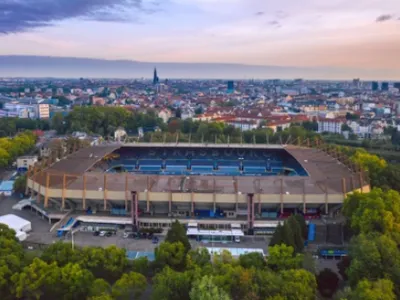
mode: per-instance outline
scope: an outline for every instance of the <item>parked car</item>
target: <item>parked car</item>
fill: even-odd
[[[105,231],[100,231],[99,236],[105,236],[107,232]]]
[[[106,232],[105,236],[107,237],[111,237],[113,234],[113,232],[109,231],[107,232]]]
[[[137,236],[139,235],[138,234],[134,232],[126,232],[123,234],[123,238],[141,238]]]
[[[240,237],[238,236],[236,236],[235,235],[234,240],[236,243],[240,243]]]
[[[126,231],[125,233],[124,231],[123,238],[125,238],[125,239],[133,236],[133,232]]]
[[[151,240],[153,239],[154,235],[153,233],[149,233],[147,236],[148,239]]]
[[[100,232],[101,231],[95,231],[94,233],[93,231],[93,236],[99,236]]]
[[[159,240],[159,238],[155,236],[152,238],[152,243],[154,244],[158,244]]]

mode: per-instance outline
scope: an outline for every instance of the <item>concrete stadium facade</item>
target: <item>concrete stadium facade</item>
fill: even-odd
[[[350,161],[320,146],[310,147],[287,145],[180,144],[176,143],[166,144],[137,143],[133,144],[100,146],[82,149],[44,168],[30,168],[28,172],[27,189],[39,204],[43,205],[45,209],[84,211],[89,207],[95,207],[97,215],[107,215],[115,205],[123,208],[136,226],[167,226],[175,219],[181,219],[185,224],[195,219],[197,223],[212,224],[239,224],[246,230],[269,220],[260,216],[265,209],[275,209],[282,214],[286,208],[298,208],[304,212],[309,208],[319,208],[325,215],[334,212],[343,202],[347,194],[357,191],[362,192],[369,192],[370,188],[365,174],[354,166]],[[161,147],[171,147],[191,148],[232,148],[285,149],[307,170],[308,176],[269,176],[265,177],[215,176],[182,176],[131,174],[110,174],[95,170],[93,166],[107,155],[122,147],[142,148]],[[196,209],[209,209],[215,211],[220,208],[234,213],[232,218],[198,220],[194,214]],[[188,215],[179,215],[183,210]]]

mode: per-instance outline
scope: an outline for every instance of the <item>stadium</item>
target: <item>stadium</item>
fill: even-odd
[[[256,144],[205,144],[149,143],[117,144],[85,148],[71,154],[40,171],[34,168],[28,170],[27,188],[36,204],[56,218],[66,212],[74,212],[74,216],[82,222],[96,223],[132,224],[140,228],[168,228],[175,218],[188,225],[193,224],[200,229],[219,229],[223,230],[237,228],[243,232],[259,234],[267,234],[276,227],[278,222],[292,214],[302,213],[307,219],[317,219],[324,215],[334,215],[340,208],[346,195],[355,191],[368,192],[370,188],[366,176],[346,159],[319,145],[310,146],[308,141],[308,146]]]

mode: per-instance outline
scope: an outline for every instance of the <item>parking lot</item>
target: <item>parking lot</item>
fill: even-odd
[[[103,236],[95,236],[90,232],[83,232],[79,231],[74,234],[74,243],[78,246],[95,246],[106,247],[110,245],[115,245],[128,251],[138,251],[149,252],[154,251],[155,247],[160,243],[164,241],[165,237],[166,236],[156,235],[159,239],[159,243],[155,244],[150,239],[144,239],[124,238],[123,236],[124,230],[119,230],[116,234],[109,237]],[[199,242],[195,240],[190,240],[193,249],[200,247],[238,248],[256,248],[266,250],[267,244],[269,242],[268,238],[262,237],[243,237],[240,243],[231,242],[223,243]],[[70,234],[63,240],[67,242],[72,242],[72,237]]]
[[[28,220],[32,223],[32,231],[30,232],[26,241],[39,244],[50,244],[57,241],[72,242],[72,238],[71,234],[61,238],[56,236],[56,231],[50,233],[51,224],[48,223],[48,220],[44,219],[29,209],[20,211],[12,209],[12,206],[22,199],[15,197],[3,197],[0,201],[0,214],[14,214]],[[166,237],[156,234],[159,239],[158,244],[153,244],[152,240],[145,239],[123,238],[124,230],[119,230],[116,234],[109,237],[94,236],[92,232],[87,232],[79,231],[74,234],[74,242],[76,246],[93,246],[106,247],[112,244],[125,249],[128,251],[137,251],[152,252],[159,243],[163,242]],[[195,240],[190,240],[193,249],[200,247],[238,248],[257,248],[266,251],[269,241],[269,237],[242,237],[240,243],[230,242],[221,243],[213,242],[199,242]]]
[[[153,244],[152,240],[145,239],[123,238],[124,231],[120,229],[116,234],[109,237],[105,236],[94,236],[92,232],[83,232],[79,231],[74,234],[74,241],[75,245],[80,246],[93,246],[106,247],[111,245],[115,245],[118,247],[126,249],[128,251],[137,251],[152,252],[158,244]],[[72,235],[69,234],[63,241],[72,242]],[[159,236],[159,243],[164,240],[164,236]]]
[[[12,209],[12,206],[22,199],[14,197],[3,197],[0,201],[0,214],[3,215],[9,214],[13,214],[30,221],[32,226],[32,231],[30,232],[27,241],[33,241],[39,243],[50,244],[54,239],[56,235],[49,232],[51,227],[47,219],[43,219],[34,212],[29,209],[20,211]]]

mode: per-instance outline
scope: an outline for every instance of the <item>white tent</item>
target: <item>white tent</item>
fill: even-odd
[[[31,226],[31,222],[20,217],[12,214],[10,214],[6,215],[0,216],[0,223],[7,225],[10,228],[16,231],[16,237],[21,241],[25,239],[26,239],[27,235],[26,233],[30,231],[31,231],[32,227]]]

